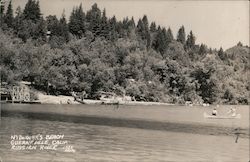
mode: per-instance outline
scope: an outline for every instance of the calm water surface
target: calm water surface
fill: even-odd
[[[161,161],[192,162],[247,162],[249,159],[249,136],[239,138],[237,143],[235,143],[236,136],[230,135],[212,135],[195,133],[175,132],[160,130],[139,129],[135,128],[107,126],[99,125],[91,125],[83,123],[67,122],[44,120],[40,120],[24,117],[20,116],[6,116],[1,118],[0,141],[0,161],[7,162],[83,162],[88,161],[93,162],[105,161],[109,162],[116,161],[146,161],[150,162]],[[109,107],[104,107],[100,110],[94,106],[89,112],[86,107],[82,108],[85,114],[94,114],[100,112],[102,116],[115,114],[119,117],[123,117],[132,118],[137,118],[151,120],[159,120],[164,121],[165,119],[162,114],[168,114],[168,120],[176,122],[183,122],[179,117],[183,114],[183,121],[193,123],[196,121],[199,123],[216,124],[222,127],[226,126],[232,130],[236,127],[240,127],[245,129],[248,125],[249,118],[246,107],[238,110],[245,114],[246,117],[237,122],[227,121],[208,121],[199,116],[205,111],[198,108],[192,108],[188,110],[193,114],[193,118],[189,118],[185,116],[187,109],[180,108],[176,108],[165,109],[161,107],[146,107],[144,115],[139,115],[141,111],[140,107],[127,108],[116,110]],[[35,150],[15,151],[10,149],[10,135],[17,134],[25,135],[40,134],[44,135],[49,134],[64,134],[69,143],[74,146],[76,153],[66,153],[60,150],[54,151]],[[63,106],[62,109],[67,110],[70,106]],[[48,105],[43,108],[48,110],[51,105]],[[158,113],[159,109],[163,112]],[[204,110],[209,112],[209,109]]]

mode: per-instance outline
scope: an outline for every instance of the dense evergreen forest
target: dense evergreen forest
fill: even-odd
[[[0,67],[1,81],[6,82],[10,85],[22,80],[31,82],[35,88],[53,94],[68,94],[73,91],[86,91],[89,98],[95,98],[98,91],[114,92],[119,95],[125,94],[137,98],[135,100],[177,103],[182,103],[186,101],[210,103],[239,104],[248,104],[250,87],[248,78],[250,66],[249,61],[249,47],[244,45],[240,42],[232,48],[225,50],[221,49],[212,49],[203,44],[196,44],[196,35],[191,31],[185,31],[185,27],[181,26],[178,33],[174,34],[171,29],[149,21],[145,14],[137,23],[133,18],[126,17],[122,20],[117,20],[115,16],[107,18],[105,9],[101,10],[95,3],[89,11],[83,11],[82,5],[74,7],[68,21],[63,11],[60,19],[53,15],[43,17],[37,0],[28,0],[23,10],[19,7],[14,11],[11,1],[7,2],[0,0],[1,5],[0,30]]]

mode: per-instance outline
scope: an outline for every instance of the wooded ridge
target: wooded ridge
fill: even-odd
[[[110,18],[106,16],[106,9],[101,10],[95,3],[89,11],[84,11],[81,4],[72,10],[69,21],[64,14],[58,19],[55,15],[50,15],[44,18],[40,10],[39,0],[28,0],[23,10],[19,6],[14,13],[11,0],[8,4],[1,1],[0,16],[0,66],[1,82],[6,82],[10,85],[22,80],[31,82],[34,88],[54,94],[69,94],[73,91],[79,92],[85,91],[89,98],[95,98],[98,91],[113,92],[119,95],[125,94],[131,96],[140,101],[148,101],[178,103],[189,101],[197,103],[249,104],[249,96],[249,48],[240,42],[233,47],[224,51],[223,48],[213,49],[204,44],[196,44],[196,35],[191,31],[186,34],[185,27],[181,26],[175,38],[170,27],[166,28],[148,20],[147,15],[135,22],[133,18],[127,17],[120,21],[114,16]]]

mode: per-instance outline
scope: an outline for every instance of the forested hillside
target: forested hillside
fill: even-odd
[[[14,11],[11,3],[5,3],[1,0],[0,35],[0,67],[1,81],[6,82],[10,85],[22,80],[31,82],[35,88],[55,94],[68,94],[73,91],[86,91],[89,98],[95,98],[98,91],[114,92],[119,95],[126,94],[134,97],[138,100],[149,101],[156,101],[176,103],[182,103],[186,101],[210,103],[243,104],[249,104],[249,82],[248,78],[249,72],[249,47],[245,46],[240,42],[235,46],[227,50],[219,49],[212,49],[203,44],[196,44],[196,35],[191,31],[185,31],[185,27],[181,26],[178,33],[174,34],[171,29],[158,25],[153,21],[149,21],[145,14],[137,23],[133,18],[126,17],[122,20],[117,20],[115,16],[107,18],[105,9],[101,10],[95,3],[89,11],[83,11],[82,4],[74,8],[68,21],[62,10],[62,15],[59,19],[55,15],[43,16],[40,10],[39,1],[29,0],[24,9],[18,8]]]

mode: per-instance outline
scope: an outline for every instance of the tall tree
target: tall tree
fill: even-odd
[[[50,15],[46,17],[47,28],[49,32],[50,30],[51,34],[52,35],[58,35],[59,29],[59,21],[55,15],[51,16],[53,15]]]
[[[191,30],[188,36],[187,35],[186,48],[188,49],[192,49],[195,45],[195,38],[196,40],[195,36],[194,36],[192,31]]]
[[[101,25],[100,36],[102,36],[106,38],[108,38],[109,34],[109,26],[106,14],[106,10],[104,8],[102,15],[101,21]]]
[[[152,46],[156,51],[161,53],[163,55],[165,53],[167,46],[166,37],[167,39],[166,30],[164,27],[162,30],[160,26],[158,26],[156,37],[152,44]]]
[[[69,31],[73,34],[77,36],[79,38],[81,38],[85,32],[86,31],[85,22],[85,13],[84,13],[82,8],[82,4],[81,3],[79,7],[75,7],[71,13],[68,26],[69,26]]]
[[[149,33],[149,27],[148,20],[146,15],[144,15],[142,19],[139,19],[137,26],[137,32],[139,36],[140,36],[142,40],[147,40],[149,36],[148,37]]]
[[[4,2],[3,0],[0,0],[0,27],[3,23],[4,11],[5,7]]]
[[[14,19],[13,12],[12,1],[10,1],[8,5],[6,13],[4,17],[4,21],[7,25],[9,27],[13,27],[13,23]]]
[[[169,27],[166,33],[166,41],[167,45],[173,41],[174,39],[171,28]]]
[[[148,19],[146,15],[144,15],[142,19],[143,24],[144,26],[144,30],[148,30],[149,28],[149,26]]]
[[[111,38],[108,38],[112,41],[114,41],[118,38],[118,34],[116,30],[117,26],[117,21],[115,16],[113,16],[109,21],[110,28],[110,32],[109,37]]]
[[[218,52],[218,56],[219,56],[221,60],[225,60],[226,59],[225,54],[222,47],[221,46]]]
[[[93,6],[92,4],[91,10],[88,11],[86,15],[87,22],[89,23],[88,29],[96,36],[99,36],[100,35],[101,25],[101,20],[102,16],[101,11],[98,7],[96,3]]]
[[[238,41],[237,46],[242,47],[243,45],[240,41],[239,43]]]
[[[205,44],[202,43],[200,46],[199,50],[199,54],[202,55],[206,53],[207,52],[207,48]]]
[[[0,16],[2,17],[4,13],[5,6],[4,5],[4,1],[2,0],[0,0]]]
[[[182,25],[178,31],[177,37],[177,41],[181,42],[183,45],[184,45],[186,41],[186,37],[184,25],[183,27]]]
[[[135,25],[135,22],[133,17],[132,17],[129,23],[130,23],[131,27],[133,27],[134,29]]]
[[[213,77],[216,68],[212,65],[210,66],[205,68],[203,67],[195,67],[194,71],[192,72],[191,72],[190,76],[195,79],[196,85],[197,83],[196,90],[197,92],[201,94],[200,95],[204,101],[206,103],[210,103],[210,104],[214,102],[218,99],[218,80],[214,77]]]
[[[65,17],[64,11],[59,21],[59,35],[63,37],[67,43],[68,40],[69,42],[69,31],[66,18]]]
[[[156,27],[156,23],[154,22],[152,22],[150,26],[150,31],[152,32],[156,32],[157,31]]]
[[[149,48],[151,44],[151,38],[149,30],[149,25],[148,20],[146,15],[144,15],[142,19],[139,19],[137,26],[137,33],[142,40],[144,40],[145,44],[146,44],[147,48]]]
[[[46,39],[46,35],[47,31],[46,24],[45,20],[41,19],[35,24],[35,25],[31,34],[33,39],[42,39],[44,42]]]
[[[42,16],[40,9],[39,1],[33,0],[28,0],[28,1],[25,6],[23,13],[24,17],[24,19],[33,21],[35,23],[41,20],[41,14]]]
[[[22,11],[20,6],[18,6],[15,13],[16,16],[15,16],[13,24],[13,27],[16,33],[18,32],[22,22]]]
[[[142,36],[143,35],[144,27],[143,21],[140,19],[139,18],[137,25],[137,32],[139,36]]]

